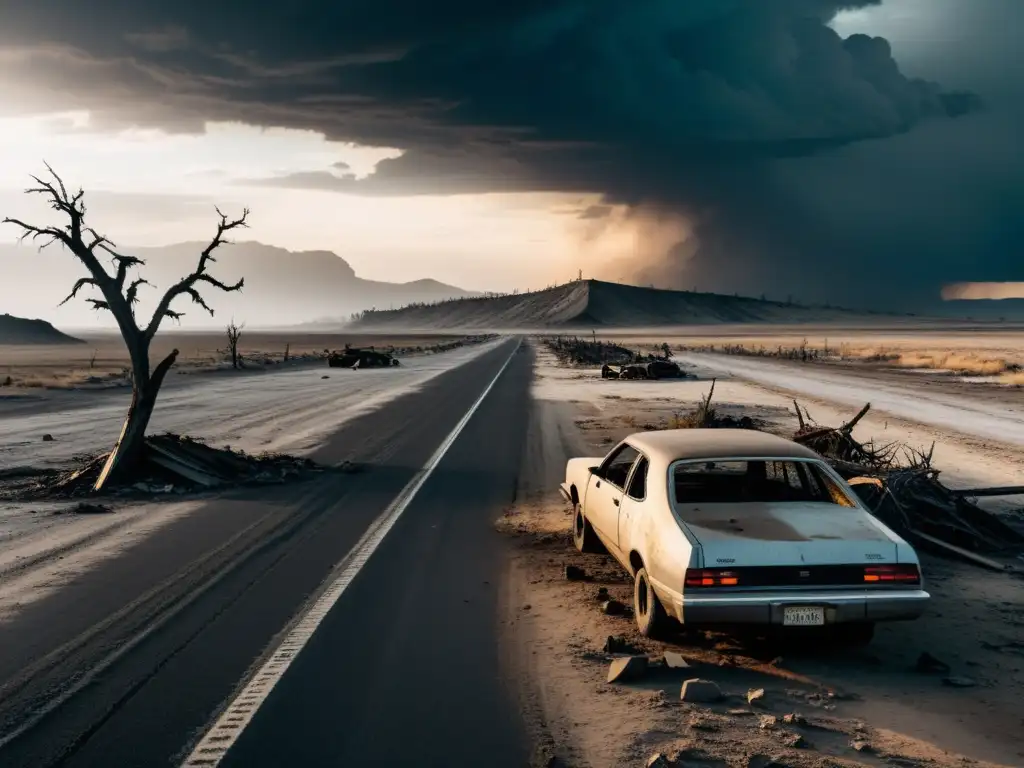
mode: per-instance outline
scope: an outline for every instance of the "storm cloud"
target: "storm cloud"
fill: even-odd
[[[1010,252],[1020,238],[1020,160],[1015,159],[1016,126],[967,73],[950,88],[903,72],[887,40],[861,35],[842,37],[827,25],[838,10],[877,5],[877,0],[525,0],[510,2],[390,0],[247,2],[149,4],[116,0],[5,3],[0,31],[0,99],[7,110],[90,109],[98,126],[159,125],[171,131],[200,131],[208,119],[321,130],[330,138],[406,150],[364,180],[331,168],[278,178],[239,180],[243,183],[380,195],[437,194],[534,190],[602,193],[608,205],[625,204],[642,213],[636,221],[684,218],[689,240],[636,263],[637,281],[880,306],[902,302],[913,309],[938,299],[944,282],[1020,279],[1021,259]],[[980,52],[992,31],[1011,28],[1024,7],[1000,0],[962,0],[966,44]],[[962,49],[929,53],[947,66]],[[974,67],[983,80],[1005,70]]]

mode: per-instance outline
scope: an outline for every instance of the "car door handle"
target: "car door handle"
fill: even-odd
[[[620,500],[618,499],[614,499],[613,501],[614,505],[618,507],[620,504]]]
[[[595,484],[595,488],[597,488],[601,487],[601,483],[599,479]]]

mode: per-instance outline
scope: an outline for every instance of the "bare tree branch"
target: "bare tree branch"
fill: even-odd
[[[152,285],[145,278],[136,278],[129,286],[125,294],[125,297],[129,305],[133,307],[138,303],[138,289],[143,285]]]
[[[206,271],[209,262],[215,262],[214,251],[221,245],[227,242],[225,235],[235,229],[247,227],[248,208],[244,209],[240,217],[236,219],[229,219],[217,208],[217,212],[220,218],[215,235],[201,253],[195,271],[169,288],[161,299],[145,332],[148,339],[154,338],[162,320],[166,317],[179,320],[183,313],[170,311],[170,307],[175,298],[184,295],[190,296],[194,302],[214,315],[213,309],[207,305],[194,286],[200,282],[208,284],[227,292],[240,291],[244,285],[244,278],[233,284],[226,284],[210,275]]]
[[[71,292],[58,306],[62,306],[72,299],[76,297],[77,294],[84,286],[89,285],[99,287],[97,282],[94,278],[88,277],[83,277],[76,282]]]
[[[111,310],[110,306],[108,302],[103,300],[94,299],[86,299],[87,302],[93,305],[93,309],[98,311],[101,310]]]

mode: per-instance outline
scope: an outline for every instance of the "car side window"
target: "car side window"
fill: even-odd
[[[607,460],[602,467],[602,477],[608,482],[621,489],[625,487],[630,469],[640,453],[632,446],[624,445]]]
[[[637,500],[644,500],[646,493],[646,482],[649,464],[648,459],[641,455],[637,462],[631,478],[627,494],[631,498]]]

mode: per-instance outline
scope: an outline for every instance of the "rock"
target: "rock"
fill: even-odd
[[[771,730],[775,728],[778,721],[776,716],[772,715],[762,715],[759,719],[759,727],[763,730]]]
[[[664,660],[665,666],[671,669],[676,669],[687,668],[690,666],[682,655],[676,652],[670,651],[666,651],[664,654]]]
[[[867,741],[860,739],[855,739],[850,742],[851,748],[858,752],[865,753],[873,752],[872,746]]]
[[[42,441],[45,442],[51,442],[55,440],[55,439],[51,434],[47,433],[42,436]]]
[[[947,686],[951,687],[962,688],[974,687],[978,684],[974,679],[967,677],[957,676],[943,677],[942,683]]]
[[[797,713],[790,713],[783,716],[783,722],[787,724],[796,725],[805,725],[807,721],[803,716]]]
[[[581,581],[586,579],[587,575],[584,569],[574,565],[566,565],[564,571],[565,579],[571,581]]]
[[[780,731],[778,734],[779,738],[785,746],[792,748],[801,748],[807,746],[807,742],[801,734],[789,731]]]
[[[532,605],[528,604],[524,604],[521,610],[528,611],[532,609]]]
[[[667,756],[662,753],[655,753],[646,762],[646,768],[674,768],[675,762],[670,760]]]
[[[641,677],[647,671],[648,663],[648,657],[640,654],[613,659],[610,665],[607,678],[607,682],[627,682]]]
[[[622,602],[612,599],[614,600],[609,600],[603,603],[601,607],[602,612],[611,616],[618,616],[624,614],[626,606]]]
[[[747,763],[747,768],[789,768],[789,764],[784,762],[782,758],[778,757],[771,757],[764,755],[757,754],[749,757]]]
[[[599,587],[596,597],[597,600],[602,602],[610,599],[609,593],[607,587]]]
[[[637,654],[637,649],[622,636],[608,636],[603,649],[606,653],[617,654],[615,653],[633,654]]]
[[[750,716],[755,715],[753,711],[746,709],[734,708],[736,709],[729,709],[727,712],[728,715],[735,716]]]
[[[758,689],[749,689],[747,695],[747,702],[751,705],[763,705],[765,696],[765,691],[762,687]]]
[[[692,713],[688,720],[688,724],[691,729],[706,731],[714,731],[718,730],[718,724],[698,713]]]
[[[922,673],[934,673],[949,672],[951,668],[949,665],[926,652],[922,652],[918,658],[915,666],[915,670]]]
[[[712,681],[696,678],[685,680],[682,686],[680,697],[683,701],[695,703],[711,703],[721,701],[723,697],[722,691],[717,684]]]

